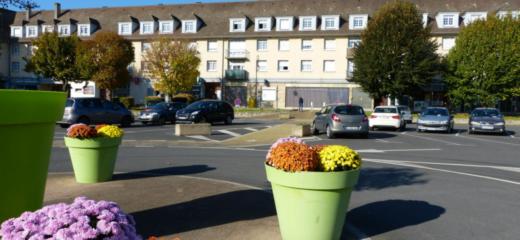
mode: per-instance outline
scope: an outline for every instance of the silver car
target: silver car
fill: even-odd
[[[404,105],[399,105],[398,107],[399,111],[401,114],[404,121],[408,124],[413,122],[413,118],[412,113],[409,107]]]
[[[369,133],[368,119],[362,107],[355,105],[348,105],[342,104],[340,105],[329,105],[324,107],[318,112],[317,112],[312,124],[311,130],[314,134],[318,134],[321,132],[326,132],[328,138],[333,138],[338,134],[355,134],[367,138]]]
[[[124,127],[130,126],[134,121],[132,113],[125,107],[121,104],[97,98],[72,98],[67,100],[62,120],[57,122],[60,126],[65,128],[71,124],[77,123],[92,124],[120,124]]]
[[[417,132],[426,131],[443,131],[449,133],[453,131],[454,123],[453,117],[450,114],[447,108],[443,107],[428,107],[425,111],[421,113],[417,123]]]

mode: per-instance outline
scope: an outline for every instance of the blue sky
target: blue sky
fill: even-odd
[[[152,5],[156,5],[161,3],[166,4],[177,4],[199,2],[219,2],[238,1],[236,0],[60,0],[35,0],[40,7],[40,9],[47,9],[45,10],[53,9],[54,2],[60,2],[63,9],[78,8],[92,8],[106,6],[110,7],[121,6],[131,6]],[[12,10],[18,10],[17,8]]]

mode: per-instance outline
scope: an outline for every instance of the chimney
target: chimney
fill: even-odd
[[[26,21],[29,21],[31,17],[32,13],[32,10],[30,6],[29,5],[26,9],[26,17],[25,15]]]
[[[54,19],[58,19],[60,17],[61,13],[61,4],[57,2],[55,3],[54,4]]]

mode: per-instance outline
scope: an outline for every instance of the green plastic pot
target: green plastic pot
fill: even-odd
[[[284,240],[309,240],[324,239],[331,240],[340,238],[352,190],[358,180],[359,174],[359,170],[344,171],[338,172],[287,172],[265,165],[267,178],[271,182],[281,234]]]
[[[78,139],[65,137],[65,143],[68,148],[74,171],[76,181],[80,183],[94,183],[108,181],[112,179],[114,169],[117,156],[118,148],[123,138],[113,138],[101,137],[90,139]]]
[[[0,90],[0,208],[0,223],[9,218],[18,216],[25,211],[33,211],[42,207],[48,168],[54,132],[55,122],[62,118],[66,99],[66,94],[62,92],[34,91],[19,90]]]

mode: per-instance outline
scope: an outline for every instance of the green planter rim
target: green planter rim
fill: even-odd
[[[87,139],[80,139],[76,138],[64,137],[65,144],[67,147],[78,148],[104,148],[116,146],[121,144],[122,141],[122,137],[114,138],[103,137],[99,137]]]

